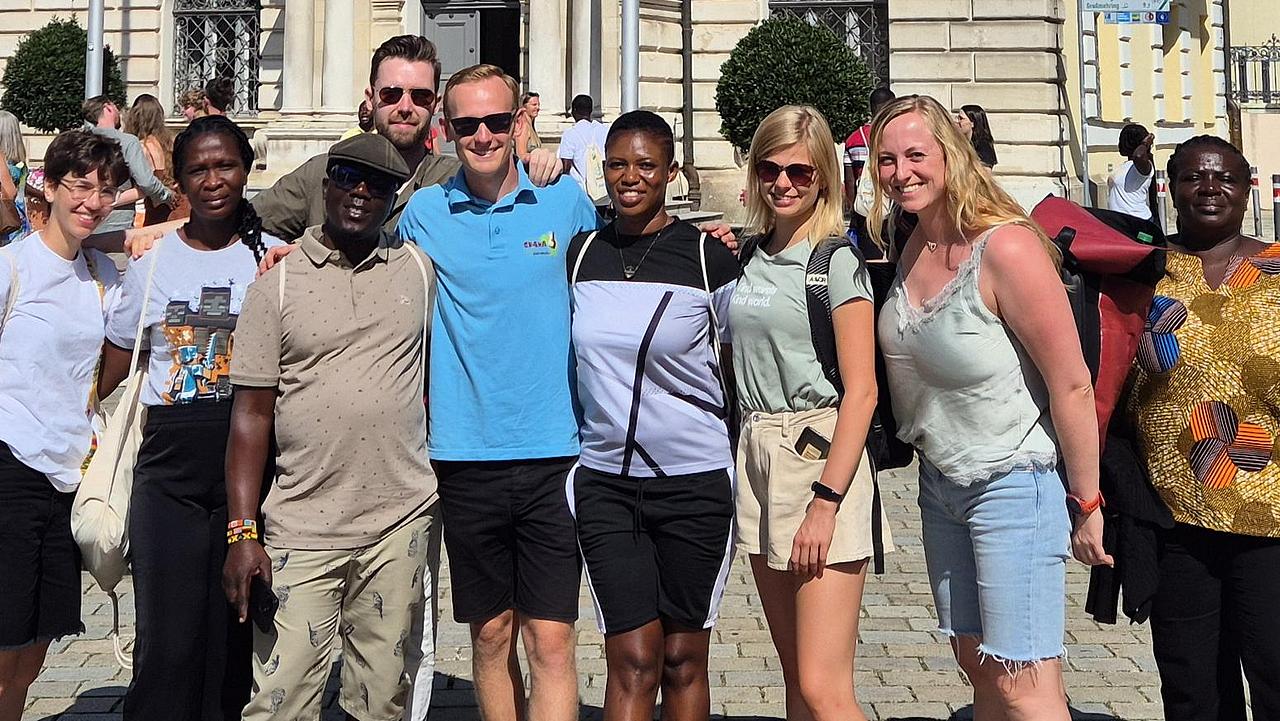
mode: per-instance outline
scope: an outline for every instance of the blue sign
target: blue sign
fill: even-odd
[[[1103,12],[1103,22],[1109,24],[1153,24],[1166,25],[1170,23],[1170,11],[1145,11],[1143,12]]]

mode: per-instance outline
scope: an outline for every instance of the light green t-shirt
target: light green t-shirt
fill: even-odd
[[[730,321],[733,337],[733,360],[738,400],[743,410],[773,413],[837,406],[838,397],[834,387],[825,377],[813,347],[804,288],[807,264],[813,247],[809,242],[799,242],[772,256],[765,252],[762,243],[748,262],[731,300]],[[871,300],[873,296],[868,271],[851,248],[841,248],[832,255],[828,281],[832,309],[856,299]]]

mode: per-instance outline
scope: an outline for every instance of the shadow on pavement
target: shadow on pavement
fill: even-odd
[[[103,686],[86,690],[77,696],[71,706],[55,714],[41,717],[39,721],[56,721],[65,717],[76,718],[83,718],[91,714],[88,718],[99,718],[106,719],[114,717],[106,715],[114,712],[117,719],[125,690],[126,686]]]
[[[946,719],[941,719],[921,717],[891,717],[884,721],[973,721],[974,717],[972,704],[959,709]],[[1071,708],[1070,710],[1072,721],[1121,721],[1115,716],[1107,714],[1090,713]]]

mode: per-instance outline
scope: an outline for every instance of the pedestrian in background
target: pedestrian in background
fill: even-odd
[[[158,204],[168,204],[174,202],[174,193],[157,178],[137,136],[120,131],[121,113],[115,102],[105,95],[100,95],[85,100],[82,106],[82,113],[85,123],[84,128],[119,144],[130,173],[116,202],[116,207],[94,233],[105,233],[133,228],[135,222],[135,203],[143,197],[150,197]]]
[[[998,160],[994,147],[994,141],[986,112],[981,106],[970,104],[962,106],[954,115],[957,126],[962,134],[971,142],[982,166],[989,170],[997,164]]]
[[[261,232],[261,221],[243,194],[254,156],[244,131],[222,115],[195,119],[178,137],[173,148],[173,169],[192,212],[184,226],[165,235],[150,252],[129,262],[119,299],[109,315],[102,373],[102,391],[107,394],[129,375],[137,330],[141,322],[147,349],[140,354],[150,369],[139,402],[148,409],[134,474],[128,529],[137,628],[131,681],[124,698],[123,715],[127,721],[199,721],[239,719],[250,690],[251,636],[247,627],[236,623],[220,583],[226,551],[227,501],[224,467],[233,396],[229,373],[235,349],[235,328],[245,294],[266,248],[282,242]]]
[[[1072,552],[1088,565],[1113,562],[1103,550],[1098,433],[1091,383],[1065,289],[1059,277],[1057,249],[980,165],[981,160],[948,111],[929,96],[901,98],[882,110],[872,134],[872,156],[877,162],[876,186],[890,200],[919,219],[898,260],[899,271],[877,321],[900,439],[918,448],[923,542],[939,623],[974,690],[975,718],[1006,718],[1012,721],[1069,721],[1061,667],[1065,649],[1066,563]],[[867,223],[873,236],[882,244],[886,205],[878,196]]]
[[[1280,470],[1274,449],[1280,430],[1275,394],[1280,387],[1280,247],[1243,234],[1242,226],[1250,196],[1250,162],[1228,141],[1205,134],[1179,144],[1167,164],[1170,190],[1177,213],[1177,233],[1169,238],[1165,277],[1160,280],[1133,372],[1129,411],[1148,478],[1172,513],[1175,526],[1157,530],[1157,586],[1151,610],[1151,635],[1166,720],[1246,719],[1245,676],[1253,720],[1280,720],[1280,535]]]
[[[180,189],[170,167],[175,138],[165,125],[166,113],[158,99],[149,94],[141,94],[136,98],[125,119],[125,132],[137,137],[156,177],[175,195],[170,203],[161,204],[148,197],[143,198],[145,209],[144,226],[154,225],[167,220],[186,218],[190,213],[190,206]]]
[[[234,103],[236,93],[235,84],[232,78],[220,77],[211,79],[207,82],[204,88],[204,93],[206,97],[205,110],[209,115],[225,115],[230,111]]]
[[[17,215],[18,227],[4,236],[0,236],[0,246],[24,237],[31,232],[32,228],[26,212],[26,183],[29,172],[25,144],[17,117],[7,111],[0,110],[0,161],[4,167],[0,171],[0,202],[6,201],[12,203]]]
[[[1153,220],[1152,183],[1154,175],[1152,152],[1154,137],[1143,125],[1129,124],[1122,128],[1119,136],[1118,150],[1126,159],[1108,178],[1108,208],[1145,220]]]
[[[737,455],[737,551],[747,553],[786,683],[787,718],[826,721],[865,719],[853,689],[859,612],[869,559],[874,555],[873,515],[874,475],[864,446],[876,401],[872,290],[861,254],[846,243],[833,253],[827,281],[843,395],[826,376],[812,341],[805,290],[808,263],[817,245],[844,234],[839,166],[829,125],[815,108],[789,105],[771,113],[756,130],[748,157],[748,225],[758,244],[743,268],[730,307],[734,374],[742,419]]]
[[[51,641],[82,633],[80,554],[70,530],[73,498],[96,441],[92,420],[97,398],[97,372],[104,339],[105,317],[118,291],[115,264],[102,252],[82,248],[82,243],[109,214],[129,173],[117,143],[80,129],[59,134],[46,150],[44,195],[52,210],[47,227],[0,249],[0,425],[0,566],[5,592],[0,594],[0,721],[20,721],[28,689],[40,672]]]
[[[183,117],[189,122],[199,117],[203,117],[209,114],[206,107],[207,99],[202,89],[194,88],[183,92],[179,99],[179,104]]]
[[[530,152],[542,147],[542,141],[536,129],[535,124],[536,119],[540,113],[540,95],[536,92],[527,92],[522,95],[520,108],[517,114],[517,124],[515,134],[516,149],[517,155],[521,161],[527,162]]]

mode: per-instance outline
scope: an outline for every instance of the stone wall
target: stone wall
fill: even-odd
[[[890,5],[891,88],[899,95],[914,93],[932,95],[948,108],[956,109],[965,104],[978,104],[987,110],[999,160],[994,172],[1001,185],[1027,207],[1049,194],[1064,194],[1070,171],[1067,152],[1068,134],[1061,50],[1064,10],[1060,0],[891,0]]]

